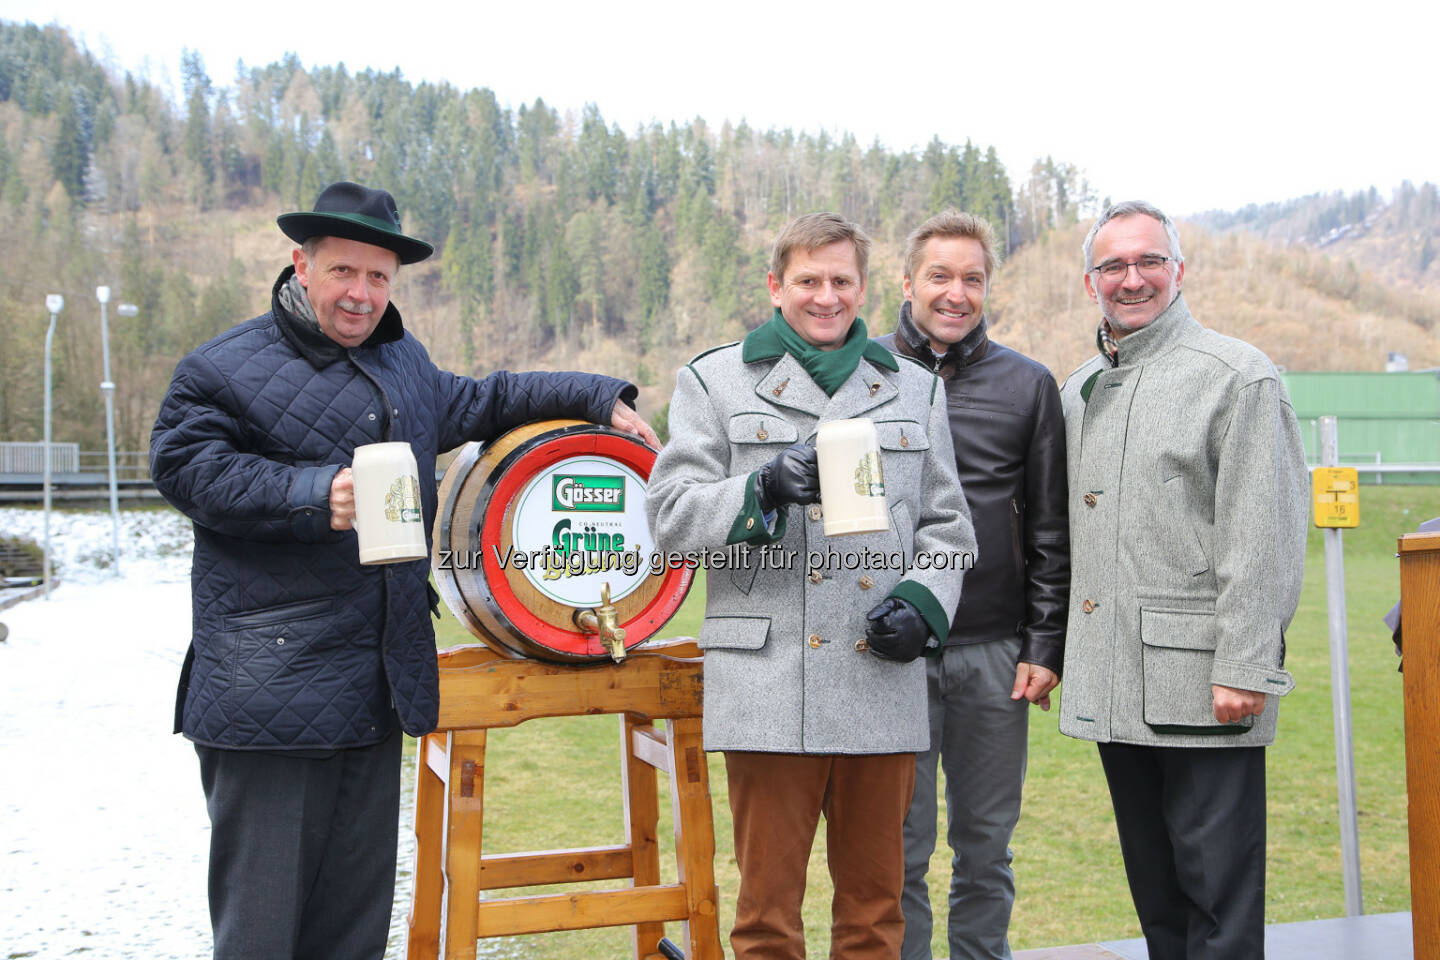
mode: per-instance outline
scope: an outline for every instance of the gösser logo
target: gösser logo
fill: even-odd
[[[625,512],[625,477],[619,476],[568,475],[553,475],[553,509],[580,512]]]

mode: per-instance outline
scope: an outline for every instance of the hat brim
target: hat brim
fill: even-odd
[[[381,247],[396,252],[401,264],[411,264],[425,260],[434,253],[434,247],[427,242],[375,226],[359,215],[319,212],[297,212],[279,215],[277,223],[284,234],[298,244],[318,236],[335,236]]]

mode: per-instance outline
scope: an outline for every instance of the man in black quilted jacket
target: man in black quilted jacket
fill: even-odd
[[[209,894],[216,958],[377,960],[386,949],[396,863],[401,731],[417,736],[435,729],[439,687],[430,612],[439,610],[424,560],[369,567],[359,564],[350,463],[359,444],[408,441],[418,461],[425,528],[430,530],[436,510],[436,453],[540,419],[572,416],[612,425],[659,447],[655,435],[632,409],[637,388],[620,380],[582,373],[494,373],[478,381],[437,369],[389,299],[398,267],[428,258],[433,246],[403,234],[394,199],[388,192],[341,181],[323,189],[312,211],[281,215],[278,226],[299,245],[274,286],[270,310],[203,344],[179,363],[151,436],[153,481],[167,500],[194,520],[193,632],[177,695],[176,730],[195,743],[211,822]]]

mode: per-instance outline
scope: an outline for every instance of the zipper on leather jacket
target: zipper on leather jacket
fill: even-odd
[[[1011,497],[1009,502],[1012,510],[1011,518],[1012,549],[1017,573],[1023,583],[1025,575],[1025,561],[1023,551],[1021,523],[1021,512],[1016,498]]]

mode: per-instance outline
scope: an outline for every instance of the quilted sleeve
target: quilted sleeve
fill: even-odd
[[[329,528],[329,489],[338,465],[296,467],[247,452],[244,430],[237,416],[225,406],[228,390],[222,373],[204,356],[193,353],[181,361],[165,397],[151,436],[150,464],[153,482],[166,500],[198,524],[222,534],[243,539],[277,541],[334,542],[344,535]]]
[[[633,408],[638,392],[634,385],[616,378],[573,371],[513,373],[501,370],[477,380],[436,369],[438,397],[449,399],[441,423],[441,449],[450,449],[470,440],[489,441],[511,429],[532,421],[559,418],[575,418],[608,425],[615,402],[620,398]]]

